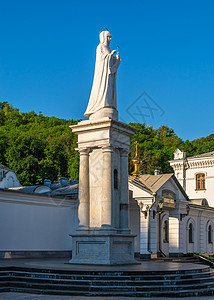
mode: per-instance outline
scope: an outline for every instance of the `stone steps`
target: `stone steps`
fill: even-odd
[[[116,280],[114,279],[102,279],[98,278],[94,279],[88,279],[78,278],[74,279],[59,277],[55,278],[51,277],[40,277],[34,276],[16,276],[18,275],[12,277],[8,276],[0,276],[0,287],[4,283],[11,281],[14,282],[15,279],[18,282],[35,282],[39,283],[39,282],[43,283],[45,279],[46,283],[59,283],[63,284],[76,285],[78,282],[78,285],[92,285],[101,286],[99,285],[112,286],[124,285],[128,286],[133,284],[133,282],[135,286],[144,286],[148,284],[153,285],[157,284],[157,279],[152,280],[148,280],[135,278],[131,279],[131,278],[123,280],[121,278]],[[165,285],[163,286],[169,285],[173,283],[173,285],[192,284],[200,283],[205,281],[208,282],[214,282],[214,275],[210,276],[207,279],[208,274],[204,277],[202,272],[202,276],[192,277],[188,278],[188,279],[180,277],[181,276],[176,276],[176,278],[171,278],[159,279],[158,282],[159,285]]]
[[[106,282],[106,280],[113,281],[117,281],[121,280],[126,281],[145,281],[147,282],[151,280],[158,281],[156,280],[162,281],[171,280],[175,280],[179,279],[182,280],[186,280],[194,278],[205,278],[214,276],[214,271],[203,270],[203,272],[197,272],[192,270],[187,273],[175,272],[171,274],[167,274],[163,271],[162,274],[154,275],[149,275],[143,273],[137,274],[124,275],[116,276],[113,274],[108,276],[104,274],[96,275],[92,274],[92,275],[88,274],[84,275],[85,274],[74,274],[71,271],[70,274],[49,273],[29,272],[24,272],[16,271],[8,272],[0,271],[0,281],[5,278],[20,278],[24,279],[33,278],[38,279],[43,278],[41,279],[72,280],[87,280],[92,281],[99,280],[103,277]]]
[[[75,296],[90,296],[115,297],[150,297],[168,297],[177,298],[182,297],[182,298],[186,297],[203,296],[214,295],[214,290],[213,288],[208,291],[207,288],[198,290],[191,289],[190,291],[189,289],[178,291],[165,291],[159,292],[161,291],[152,291],[152,290],[147,292],[125,291],[120,292],[120,291],[114,292],[116,291],[107,291],[107,293],[104,289],[101,293],[99,292],[81,291],[55,290],[47,289],[43,290],[30,288],[26,289],[27,288],[19,288],[15,287],[15,288],[11,287],[11,288],[7,289],[9,288],[0,289],[0,292],[16,292],[25,293],[40,294],[45,294]]]
[[[69,295],[102,296],[113,296],[160,297],[180,297],[210,295],[214,294],[214,272],[209,267],[205,266],[203,268],[193,269],[162,271],[96,271],[64,270],[23,268],[15,267],[0,268],[0,292],[22,292],[48,294]]]
[[[99,285],[91,283],[83,283],[81,284],[78,282],[71,284],[68,282],[47,282],[47,280],[44,282],[33,280],[35,281],[18,281],[14,280],[11,282],[1,282],[0,286],[4,287],[7,283],[10,287],[25,287],[45,289],[44,288],[59,290],[64,289],[70,290],[72,287],[72,290],[86,290],[98,292],[102,292],[103,290],[107,291],[109,290],[114,291],[112,290],[118,291],[116,290],[123,291],[121,290],[127,291],[125,290],[134,291],[150,291],[152,286],[152,291],[167,291],[188,289],[192,288],[196,289],[200,289],[205,287],[208,288],[214,288],[214,280],[211,282],[205,282],[186,284],[174,284],[174,283],[163,285],[158,282],[150,284],[139,286],[141,285],[135,285],[135,281],[129,284],[125,283],[120,283],[112,285],[103,283]]]

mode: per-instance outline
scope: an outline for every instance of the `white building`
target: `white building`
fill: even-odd
[[[129,220],[132,233],[136,235],[135,242],[135,252],[144,257],[156,257],[160,255],[173,256],[196,252],[201,253],[214,253],[214,164],[214,152],[187,158],[184,152],[177,148],[175,152],[175,159],[169,162],[174,169],[175,174],[160,174],[156,171],[156,175],[138,175],[129,177]],[[53,255],[58,256],[69,255],[71,248],[71,237],[68,235],[74,233],[78,224],[77,213],[78,201],[77,197],[78,187],[77,182],[69,182],[64,178],[52,184],[47,179],[42,186],[26,187],[21,187],[13,171],[4,167],[0,169],[5,171],[0,180],[0,225],[2,229],[0,235],[0,256],[5,257],[30,256],[44,256]],[[6,188],[6,182],[16,182],[18,187]],[[7,180],[13,175],[14,181]]]
[[[130,177],[129,181],[130,199],[130,224],[134,234],[137,234],[136,241],[136,250],[143,256],[147,256],[156,257],[158,253],[163,253],[167,255],[170,253],[176,254],[185,252],[184,234],[184,221],[181,221],[181,215],[186,214],[186,209],[190,202],[186,194],[173,174],[165,174],[163,175],[142,175],[138,177]],[[136,224],[136,219],[139,219],[139,224]]]
[[[175,159],[170,163],[176,174],[148,175],[133,176],[129,178],[130,202],[130,223],[133,233],[137,235],[135,242],[135,250],[142,256],[155,257],[159,254],[165,256],[181,255],[194,252],[203,253],[214,253],[213,239],[214,219],[214,152],[204,154],[188,158],[184,152],[177,148],[174,154]]]
[[[190,199],[194,200],[195,203],[200,203],[201,199],[207,199],[209,206],[214,207],[214,151],[207,153],[198,155],[191,157],[186,158],[186,153],[179,149],[177,149],[174,154],[174,160],[169,163],[173,167],[175,175],[179,182],[182,186],[186,192]]]

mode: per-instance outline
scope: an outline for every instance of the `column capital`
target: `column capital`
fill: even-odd
[[[114,147],[110,145],[107,145],[102,147],[102,152],[113,152],[114,148]]]
[[[130,149],[120,149],[120,156],[123,157],[127,157],[128,155],[131,151]]]
[[[78,148],[75,150],[78,150],[79,154],[82,155],[88,155],[90,151],[90,148]]]

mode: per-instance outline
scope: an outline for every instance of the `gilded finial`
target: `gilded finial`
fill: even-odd
[[[137,145],[138,147],[138,142],[136,140],[135,144],[136,144],[135,157],[138,157],[138,149]]]
[[[138,143],[136,140],[135,145],[136,145],[135,148],[135,156],[133,160],[132,158],[132,161],[134,165],[134,172],[133,170],[132,174],[134,177],[139,177],[141,174],[140,170],[138,169],[140,169],[141,161],[138,156]]]

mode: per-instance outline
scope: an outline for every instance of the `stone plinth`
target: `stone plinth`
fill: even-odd
[[[123,235],[115,234],[117,235],[104,234],[106,235],[98,234],[91,234],[89,235],[73,235],[72,238],[73,239],[72,246],[72,260],[70,260],[70,263],[79,264],[95,264],[102,265],[125,264],[131,264],[136,263],[134,256],[134,242],[133,244],[134,236],[132,235]]]
[[[128,166],[129,138],[135,133],[135,129],[121,122],[107,117],[100,119],[83,121],[71,127],[73,131],[78,134],[78,150],[80,154],[79,185],[79,204],[78,211],[79,225],[77,229],[77,234],[73,238],[73,258],[70,263],[113,264],[134,262],[133,236],[130,233],[128,221]]]

